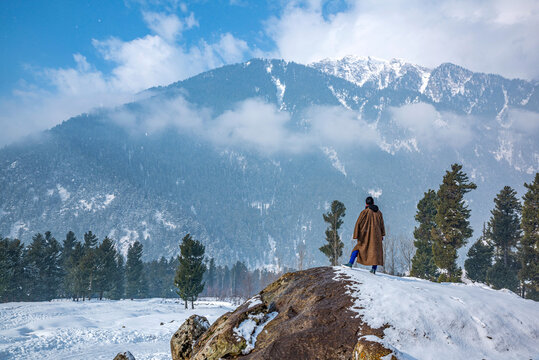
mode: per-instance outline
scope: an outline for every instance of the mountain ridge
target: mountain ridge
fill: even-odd
[[[488,218],[488,206],[497,191],[509,181],[518,191],[531,174],[538,169],[534,127],[526,133],[518,116],[538,117],[533,92],[524,106],[509,96],[524,91],[517,86],[508,90],[509,100],[505,101],[499,78],[477,76],[466,83],[467,91],[453,94],[439,71],[440,101],[435,102],[408,88],[403,77],[396,88],[373,89],[291,61],[254,59],[244,63],[225,66],[164,87],[150,89],[140,100],[112,109],[106,109],[75,117],[42,134],[40,138],[17,143],[0,150],[0,233],[28,241],[33,233],[51,230],[58,239],[71,229],[80,237],[87,230],[114,237],[123,253],[129,244],[138,239],[144,243],[146,258],[175,255],[179,240],[188,231],[206,244],[209,255],[222,264],[244,259],[250,267],[265,266],[270,267],[295,266],[300,252],[306,247],[310,265],[324,260],[316,249],[321,245],[324,226],[320,216],[335,197],[345,202],[349,210],[342,237],[349,236],[354,216],[361,210],[361,199],[368,194],[377,194],[382,210],[397,233],[409,233],[414,224],[415,203],[428,188],[437,186],[446,168],[453,162],[464,162],[465,168],[481,187],[471,200],[488,205],[479,207],[472,204],[473,223],[476,227]],[[481,87],[492,84],[494,94],[472,108],[472,115],[467,115],[467,108],[481,92]],[[280,136],[267,135],[277,130],[288,142],[273,142]],[[245,136],[240,129],[255,129]],[[263,123],[265,131],[256,130]]]

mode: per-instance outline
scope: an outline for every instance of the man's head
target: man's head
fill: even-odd
[[[368,197],[367,197],[365,201],[366,203],[366,205],[374,205],[374,201],[372,197],[370,196]]]

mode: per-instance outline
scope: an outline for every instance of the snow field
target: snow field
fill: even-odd
[[[367,270],[336,267],[336,279],[347,279],[352,281],[352,285],[348,286],[349,292],[355,300],[354,310],[370,327],[377,328],[390,325],[384,332],[385,336],[383,340],[372,336],[367,340],[377,341],[395,352],[400,359],[539,359],[539,303],[521,298],[508,290],[493,290],[482,284],[471,284],[435,283],[420,279],[407,277],[398,277],[382,274],[372,275]]]
[[[170,337],[188,317],[194,314],[205,316],[212,323],[223,314],[236,308],[231,303],[215,301],[196,301],[194,310],[184,308],[184,303],[174,299],[145,299],[139,300],[101,301],[97,300],[78,302],[67,300],[61,300],[50,302],[23,302],[0,304],[0,359],[27,359],[31,358],[48,359],[103,359],[112,360],[118,352],[130,351],[137,360],[162,359],[170,360]]]

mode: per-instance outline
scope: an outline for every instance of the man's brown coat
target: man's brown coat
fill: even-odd
[[[382,213],[378,210],[376,212],[367,207],[360,213],[355,226],[353,238],[359,240],[353,250],[358,250],[357,262],[366,265],[384,265],[383,247],[382,242],[385,231]]]

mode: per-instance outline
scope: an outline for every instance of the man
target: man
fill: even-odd
[[[351,268],[356,258],[360,264],[372,266],[370,272],[375,274],[378,265],[383,266],[383,247],[382,243],[385,232],[383,217],[381,212],[374,202],[373,198],[369,196],[365,199],[366,204],[365,208],[360,214],[355,226],[353,238],[358,241],[352,252],[350,260],[348,264],[342,264]]]

